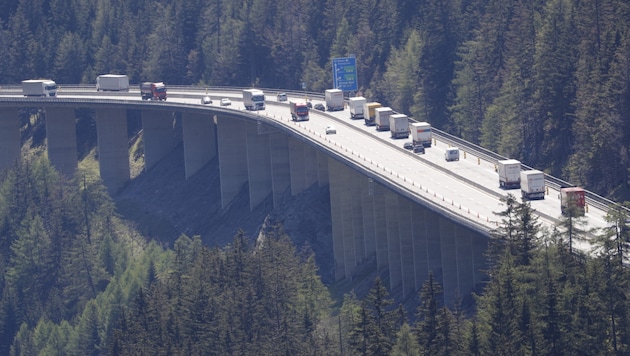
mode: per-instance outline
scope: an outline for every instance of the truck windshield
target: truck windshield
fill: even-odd
[[[253,96],[252,97],[252,101],[264,101],[264,95],[255,95]]]
[[[305,107],[297,107],[296,110],[297,114],[300,115],[304,115],[308,114],[308,108],[304,106]]]
[[[156,87],[156,92],[166,92],[166,87]]]
[[[57,88],[57,85],[46,85],[45,88],[45,90],[49,91],[54,90],[58,89]]]

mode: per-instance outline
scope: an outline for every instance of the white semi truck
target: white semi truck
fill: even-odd
[[[364,106],[367,100],[363,97],[353,97],[349,99],[349,106],[351,119],[364,119]]]
[[[393,110],[389,107],[381,107],[375,109],[375,125],[377,131],[387,131],[390,129],[389,122],[389,117],[393,114]]]
[[[499,187],[506,189],[516,189],[520,188],[520,177],[521,165],[520,161],[512,159],[506,160],[499,160],[497,163],[497,169],[499,176]]]
[[[325,95],[326,111],[340,111],[344,109],[344,102],[343,91],[339,89],[325,89]]]
[[[120,91],[129,92],[129,79],[127,75],[113,74],[106,74],[104,75],[99,75],[96,80],[96,87],[97,91]]]
[[[243,89],[243,97],[244,105],[247,110],[265,110],[265,100],[264,91],[257,89]]]
[[[391,137],[396,139],[401,138],[409,138],[409,126],[408,117],[403,114],[394,114],[390,116],[390,122],[389,126],[390,126]]]
[[[33,80],[26,80],[22,81],[22,87],[23,95],[27,97],[35,97],[33,96],[42,97],[55,97],[57,90],[57,86],[55,82],[51,80],[47,79],[35,79]]]
[[[522,198],[527,200],[544,199],[545,191],[545,182],[544,173],[538,170],[528,170],[520,172],[520,180],[521,192]]]
[[[432,143],[432,134],[431,125],[427,122],[415,122],[410,124],[410,131],[412,136],[412,140],[414,145],[421,145],[425,147],[431,147]]]

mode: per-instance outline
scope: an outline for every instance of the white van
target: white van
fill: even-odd
[[[458,161],[459,159],[459,148],[455,147],[450,147],[452,148],[447,148],[445,152],[445,160],[448,161]]]

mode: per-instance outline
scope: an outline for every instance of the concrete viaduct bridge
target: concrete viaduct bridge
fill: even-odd
[[[246,184],[249,188],[249,203],[252,210],[271,195],[276,206],[287,189],[295,196],[314,184],[329,185],[336,280],[353,279],[362,263],[375,258],[378,270],[388,270],[390,291],[399,291],[406,297],[413,296],[426,280],[430,271],[443,286],[445,303],[451,304],[458,295],[466,295],[483,282],[488,233],[497,224],[493,212],[502,210],[497,189],[484,188],[482,180],[493,174],[491,164],[469,157],[470,167],[461,164],[447,172],[429,152],[440,150],[434,146],[420,162],[416,156],[400,147],[402,142],[387,142],[385,137],[364,132],[360,125],[347,119],[347,112],[325,113],[311,112],[311,121],[299,123],[291,121],[286,103],[268,102],[266,111],[256,112],[243,111],[238,91],[214,93],[213,98],[232,96],[232,107],[206,106],[198,103],[203,91],[177,93],[170,90],[168,102],[141,102],[138,92],[121,95],[95,94],[91,88],[78,95],[63,92],[56,98],[23,98],[20,93],[0,93],[0,171],[19,158],[20,142],[18,108],[39,107],[45,111],[48,156],[52,164],[63,174],[72,175],[77,167],[77,150],[75,109],[88,108],[95,110],[101,178],[111,194],[116,194],[130,179],[127,127],[127,110],[137,110],[141,113],[145,155],[145,169],[151,168],[178,145],[183,143],[185,175],[188,179],[216,156],[219,163],[222,207],[226,208]],[[337,135],[324,135],[324,127],[330,124],[337,126]]]

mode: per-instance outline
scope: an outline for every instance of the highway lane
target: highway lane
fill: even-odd
[[[350,120],[348,110],[333,112],[322,112],[311,110],[311,121],[295,123],[290,120],[288,104],[275,102],[275,94],[267,96],[267,109],[255,113],[283,123],[295,132],[328,149],[340,152],[356,164],[365,168],[429,204],[441,207],[451,214],[456,214],[474,224],[482,224],[487,230],[496,227],[497,218],[494,213],[505,209],[498,197],[511,193],[520,198],[520,190],[504,190],[498,187],[498,175],[495,171],[494,163],[483,160],[467,152],[460,152],[460,161],[444,162],[444,152],[448,145],[444,142],[438,141],[422,155],[414,154],[402,148],[405,139],[391,139],[389,132],[377,132],[374,126],[370,127],[365,126],[362,120]],[[169,90],[169,98],[166,102],[172,102],[203,105],[199,101],[206,93],[212,97],[213,103],[211,107],[219,106],[219,102],[222,97],[229,97],[233,104],[226,108],[234,110],[244,110],[240,91],[219,92],[209,91],[183,91]],[[532,207],[541,213],[541,221],[545,226],[550,227],[557,223],[560,216],[560,202],[557,190],[550,189],[544,200],[530,202]],[[60,91],[59,97],[73,97],[102,99],[111,98],[141,101],[138,90],[133,89],[128,93],[85,93],[84,89],[80,95],[69,91]],[[602,228],[608,226],[604,219],[605,212],[591,207],[586,216],[587,228]],[[337,135],[325,135],[326,125],[334,125],[337,129]],[[6,93],[0,90],[0,96],[22,96],[17,93]],[[290,97],[289,100],[304,98]],[[313,103],[322,102],[321,100],[313,100]],[[485,189],[478,189],[478,184]]]

